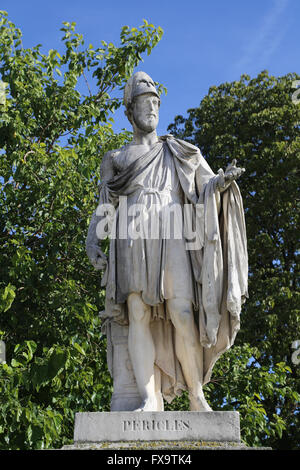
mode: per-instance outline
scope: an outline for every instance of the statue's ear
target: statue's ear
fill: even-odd
[[[125,109],[124,113],[131,124],[133,124],[132,114],[132,110],[130,108],[126,108],[128,109]]]

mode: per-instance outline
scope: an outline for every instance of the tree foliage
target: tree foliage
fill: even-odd
[[[106,346],[98,314],[103,305],[104,291],[100,289],[99,273],[95,272],[86,258],[84,242],[91,214],[95,207],[101,157],[107,150],[119,147],[130,139],[130,133],[114,134],[112,130],[112,114],[120,105],[117,93],[123,86],[144,53],[150,53],[162,36],[162,30],[144,21],[140,28],[122,28],[119,47],[102,41],[100,47],[86,46],[82,36],[76,32],[74,23],[63,23],[62,50],[43,53],[41,45],[28,49],[23,48],[21,31],[8,20],[6,12],[0,14],[0,76],[7,99],[0,99],[0,336],[6,342],[7,364],[0,364],[0,449],[58,448],[72,441],[75,412],[108,410],[112,384],[106,366]],[[244,76],[240,82],[213,87],[197,109],[190,110],[188,120],[178,116],[170,129],[177,135],[198,145],[215,171],[235,156],[247,170],[240,184],[245,203],[250,253],[250,298],[244,307],[241,330],[236,345],[216,363],[212,382],[205,389],[213,409],[238,409],[241,414],[242,438],[250,445],[268,444],[276,447],[296,447],[299,440],[296,403],[299,398],[299,370],[291,361],[291,342],[300,338],[296,269],[296,182],[295,163],[299,153],[299,107],[291,103],[291,80],[297,78],[294,74],[277,80],[264,73],[252,81]],[[169,409],[187,409],[188,403],[186,395],[169,405]]]
[[[248,419],[251,413],[248,401],[260,403],[265,412],[266,422],[270,427],[276,415],[283,428],[277,435],[259,432],[260,441],[277,448],[299,448],[300,437],[299,414],[300,371],[298,365],[293,363],[291,344],[300,339],[299,292],[299,180],[298,175],[300,148],[300,105],[292,100],[295,82],[300,77],[293,73],[276,79],[264,71],[254,78],[244,75],[241,80],[212,87],[197,108],[188,110],[188,117],[177,116],[169,129],[173,134],[198,146],[216,173],[219,167],[225,167],[235,157],[239,165],[246,168],[246,172],[239,181],[246,217],[249,258],[249,298],[243,308],[242,317],[242,327],[235,343],[239,346],[247,342],[253,349],[252,364],[245,369],[257,371],[251,378],[257,388],[247,387],[252,394],[238,408],[244,407],[244,419]],[[282,379],[273,382],[277,370],[282,370],[286,371],[286,385],[282,386]],[[236,395],[239,401],[243,395],[246,386],[245,382]],[[283,393],[287,386],[291,391],[287,394]],[[268,393],[267,385],[271,387],[272,393]],[[260,380],[264,375],[266,383]]]
[[[104,293],[100,288],[99,274],[94,271],[85,254],[85,240],[90,217],[96,205],[101,157],[107,150],[122,146],[131,135],[127,132],[117,135],[112,132],[112,114],[122,103],[116,96],[139,62],[143,53],[149,53],[162,37],[162,30],[145,21],[140,28],[122,28],[119,46],[102,41],[100,47],[86,46],[82,36],[76,32],[74,23],[63,23],[62,50],[43,53],[40,45],[29,49],[23,48],[21,31],[9,21],[6,12],[0,14],[0,78],[5,84],[6,97],[0,104],[0,225],[0,338],[6,342],[7,364],[0,365],[0,448],[38,448],[59,447],[72,439],[75,411],[108,410],[111,387],[110,378],[106,368],[106,347],[98,315],[103,303]]]
[[[279,412],[267,413],[265,405],[267,399],[280,401],[289,400],[295,403],[299,399],[299,395],[293,388],[293,384],[289,381],[292,371],[284,362],[276,364],[271,373],[268,366],[258,366],[253,361],[253,353],[259,358],[260,352],[254,347],[246,343],[241,346],[235,345],[221,357],[214,367],[213,377],[210,383],[205,386],[205,395],[213,410],[231,411],[236,409],[240,414],[241,439],[247,446],[255,446],[270,445],[270,441],[274,442],[278,439],[282,439],[283,432],[286,428],[286,423]],[[166,409],[171,410],[181,409],[189,410],[188,393],[184,392],[182,396],[175,399]]]

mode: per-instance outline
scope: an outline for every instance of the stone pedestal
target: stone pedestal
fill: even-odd
[[[168,411],[164,412],[95,412],[77,413],[75,417],[74,444],[87,443],[144,441],[184,441],[227,442],[240,443],[240,435],[239,412],[233,412],[224,411],[216,412],[193,412]]]
[[[128,327],[119,325],[114,322],[110,322],[107,332],[109,346],[110,352],[107,353],[112,357],[108,358],[108,363],[112,365],[109,367],[113,380],[114,387],[111,402],[111,411],[118,411],[122,410],[127,411],[131,411],[139,407],[141,400],[137,387],[128,350]]]
[[[128,344],[128,326],[120,325],[113,321],[108,321],[103,329],[107,337],[107,360],[108,366],[113,382],[113,390],[110,407],[110,411],[133,411],[140,407],[142,400],[140,396],[134,374],[131,360],[129,355]],[[158,390],[156,395],[158,406],[157,411],[164,411],[163,396]],[[160,374],[158,367],[154,364],[155,378],[156,381]]]

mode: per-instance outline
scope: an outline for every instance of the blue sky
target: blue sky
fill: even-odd
[[[198,106],[201,100],[207,93],[210,86],[229,81],[238,80],[242,73],[247,73],[252,77],[256,76],[261,70],[266,69],[273,75],[283,75],[290,72],[299,72],[300,41],[299,36],[300,0],[168,0],[113,0],[112,2],[99,0],[54,0],[47,2],[36,0],[1,0],[1,10],[7,11],[10,19],[22,30],[24,47],[31,47],[39,43],[43,45],[44,51],[61,48],[60,41],[62,34],[59,30],[63,21],[75,21],[77,32],[82,33],[87,44],[92,43],[96,48],[102,40],[118,44],[121,28],[125,25],[132,27],[141,25],[144,18],[156,26],[161,26],[164,31],[163,37],[150,56],[144,56],[144,62],[135,70],[144,70],[156,81],[164,84],[168,90],[167,97],[163,94],[158,131],[159,135],[166,133],[167,127],[178,113],[186,115],[187,109]],[[118,131],[123,127],[131,129],[121,109],[115,115],[114,131]]]

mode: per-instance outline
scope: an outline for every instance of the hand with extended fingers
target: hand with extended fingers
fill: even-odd
[[[218,172],[219,176],[219,183],[218,185],[221,192],[228,188],[231,183],[235,180],[239,178],[245,171],[245,168],[241,168],[236,166],[238,160],[234,159],[233,160],[227,167],[225,171],[225,173],[221,168]]]

